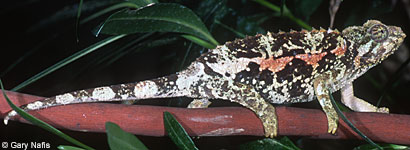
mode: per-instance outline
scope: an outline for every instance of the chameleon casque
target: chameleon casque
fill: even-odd
[[[329,94],[341,89],[342,102],[352,110],[362,112],[377,112],[388,113],[388,109],[383,107],[378,108],[361,99],[354,96],[352,82],[361,75],[393,53],[401,44],[406,36],[399,27],[387,26],[376,20],[369,20],[361,26],[352,26],[345,29],[341,32],[329,29],[295,31],[274,33],[269,32],[265,35],[258,34],[226,43],[204,53],[185,70],[163,77],[139,82],[100,87],[72,92],[59,95],[22,106],[25,111],[35,110],[60,105],[77,103],[111,101],[120,101],[142,99],[176,97],[190,97],[194,99],[188,107],[193,108],[206,108],[210,103],[207,99],[220,99],[238,103],[247,108],[251,109],[261,119],[267,137],[275,137],[277,133],[277,119],[275,113],[275,109],[270,103],[278,104],[308,102],[317,99],[326,114],[328,122],[328,132],[334,134],[337,128],[338,117],[330,101]],[[18,114],[12,110],[4,120],[5,125],[10,117]]]

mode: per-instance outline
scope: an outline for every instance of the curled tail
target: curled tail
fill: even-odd
[[[30,103],[20,107],[26,111],[42,109],[44,108],[62,105],[80,103],[94,102],[111,101],[121,101],[141,99],[158,98],[189,96],[187,92],[179,89],[176,84],[177,80],[177,74],[166,76],[151,80],[147,80],[139,82],[100,87],[76,91],[59,95]],[[17,114],[13,109],[4,119],[4,124],[7,124],[9,119]]]

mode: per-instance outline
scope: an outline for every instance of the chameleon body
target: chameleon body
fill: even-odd
[[[336,30],[315,29],[311,31],[306,30],[274,33],[269,32],[265,35],[248,36],[245,38],[226,43],[203,54],[186,69],[171,75],[155,79],[132,83],[107,86],[77,91],[60,95],[31,103],[22,107],[27,111],[60,105],[89,102],[118,101],[141,99],[176,97],[190,97],[194,99],[189,108],[206,108],[210,103],[207,99],[220,99],[238,103],[252,110],[262,121],[266,136],[273,137],[277,135],[277,119],[275,113],[275,109],[270,103],[282,104],[289,103],[307,102],[317,99],[325,112],[328,120],[328,133],[336,133],[338,117],[330,101],[328,93],[341,90],[343,103],[354,111],[375,112],[389,113],[387,108],[378,108],[354,96],[352,82],[361,75],[393,53],[401,44],[406,36],[399,27],[387,26],[376,20],[369,20],[361,26],[351,26],[340,32]],[[17,115],[13,110],[5,119],[5,124],[10,117]]]

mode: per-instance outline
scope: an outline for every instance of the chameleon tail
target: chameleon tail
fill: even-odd
[[[177,74],[172,75],[166,76],[151,80],[147,80],[139,82],[100,87],[83,90],[81,90],[63,94],[37,101],[21,106],[22,109],[26,111],[35,110],[56,106],[70,104],[91,102],[114,101],[121,101],[141,99],[158,98],[176,97],[187,96],[186,91],[181,90],[177,87],[176,82],[182,82],[177,80]],[[7,124],[9,119],[17,114],[13,109],[4,119],[4,124],[8,125]]]

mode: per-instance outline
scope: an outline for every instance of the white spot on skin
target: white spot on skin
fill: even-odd
[[[138,99],[151,98],[155,96],[158,92],[158,86],[154,83],[156,82],[150,81],[144,81],[137,84],[134,89],[134,94],[137,100]]]
[[[334,31],[332,29],[328,28],[327,33],[332,33]]]
[[[194,62],[187,70],[178,74],[178,77],[175,83],[178,89],[178,92],[180,92],[180,95],[189,95],[190,93],[189,89],[193,86],[195,86],[194,84],[198,83],[199,80],[207,80],[207,77],[209,76],[203,76],[207,74],[204,71],[204,64],[198,62]]]
[[[64,94],[56,96],[56,103],[66,105],[64,104],[68,104],[72,103],[73,100],[74,102],[75,98],[72,94],[68,93],[67,93],[65,94]]]
[[[215,50],[211,52],[214,53],[218,55],[218,62],[214,63],[212,63],[206,62],[206,66],[207,65],[214,71],[220,74],[224,75],[227,73],[231,74],[230,78],[235,78],[235,74],[236,74],[244,70],[250,71],[247,65],[251,62],[256,62],[254,63],[260,64],[263,59],[264,61],[263,57],[249,58],[230,58],[228,53],[228,49],[225,45],[220,47],[219,47]]]
[[[41,108],[44,104],[44,103],[40,101],[36,101],[36,102],[28,104],[27,107],[27,108],[31,110],[35,110]]]
[[[269,57],[272,57],[273,55],[271,50],[272,48],[272,44],[269,43],[272,41],[273,41],[273,39],[270,32],[267,32],[269,33],[265,36],[262,36],[259,40],[260,45],[261,47],[265,47],[266,51],[267,49],[266,53],[267,52]]]
[[[283,46],[285,48],[289,50],[298,49],[305,49],[301,46],[295,45],[290,41],[292,40],[289,40],[288,43],[284,43]]]
[[[92,98],[95,99],[103,101],[109,100],[114,98],[116,94],[113,91],[110,87],[98,87],[100,88],[95,88],[92,94]]]
[[[319,101],[319,102],[321,106],[325,106],[325,103],[326,99],[325,98],[321,98]]]
[[[319,83],[317,86],[316,92],[317,91],[316,95],[326,95],[327,94],[322,86],[323,86],[323,83]]]
[[[127,94],[120,95],[121,97],[121,99],[127,99],[129,96],[128,92]]]
[[[360,46],[357,50],[358,52],[358,56],[362,56],[369,51],[372,44],[372,41],[369,41],[369,42],[365,44]]]

